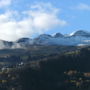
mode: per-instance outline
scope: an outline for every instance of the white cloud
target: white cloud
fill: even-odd
[[[12,2],[12,0],[0,0],[0,8],[3,8],[9,6]]]
[[[20,15],[25,17],[23,17],[19,20],[16,19],[15,14],[20,17],[21,16],[17,13],[19,12],[14,11],[16,12],[12,11],[9,11],[3,14],[0,14],[0,39],[12,41],[16,40],[23,37],[30,37],[34,34],[40,34],[52,29],[53,28],[57,26],[63,26],[67,24],[67,22],[59,18],[58,17],[59,9],[55,8],[49,3],[47,4],[36,4],[31,6],[30,10],[22,12],[21,11],[22,15]]]
[[[75,9],[82,10],[90,10],[90,5],[83,3],[78,4],[75,8]]]

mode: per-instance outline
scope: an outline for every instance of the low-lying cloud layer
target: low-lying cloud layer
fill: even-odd
[[[53,28],[57,26],[63,26],[67,24],[67,22],[59,18],[58,17],[59,9],[55,8],[49,3],[43,4],[45,3],[41,3],[39,4],[35,4],[29,7],[31,8],[27,11],[20,12],[14,11],[6,11],[5,13],[1,14],[0,15],[0,39],[4,40],[13,41],[14,41],[20,38],[25,37],[30,37],[35,34],[41,34],[47,31],[52,29]],[[20,19],[17,18],[21,17],[20,18]]]

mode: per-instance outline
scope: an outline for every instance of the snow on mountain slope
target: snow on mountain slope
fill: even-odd
[[[86,31],[80,30],[77,31],[70,34],[72,36],[81,36],[90,37],[90,33]]]
[[[15,42],[21,46],[29,45],[33,44],[33,40],[29,38],[21,38]]]
[[[54,35],[53,36],[46,34],[39,35],[38,37],[33,39],[27,38],[22,38],[14,42],[11,42],[0,40],[0,49],[8,49],[23,48],[27,48],[27,46],[34,45],[62,45],[66,46],[64,45],[69,46],[77,46],[90,45],[90,33],[85,31],[80,30],[78,31],[77,31],[71,34],[66,36],[67,35],[62,35],[61,33],[57,33]]]
[[[6,49],[11,48],[11,47],[13,44],[13,42],[11,42],[0,40],[0,49]]]
[[[86,45],[90,45],[90,33],[80,30],[75,32],[71,35],[71,34],[67,36],[65,36],[59,33],[57,33],[53,36],[45,35],[40,35],[36,41],[35,42],[40,45],[71,45],[76,46],[82,44]],[[40,37],[41,36],[43,37]],[[46,36],[48,37],[45,37]],[[34,38],[34,40],[35,40],[35,39]]]
[[[36,42],[41,45],[72,45],[85,44],[90,44],[90,38],[80,36],[76,36],[74,37],[64,37],[60,38],[62,37],[58,38],[51,38],[43,40],[39,40],[41,41],[37,40]]]

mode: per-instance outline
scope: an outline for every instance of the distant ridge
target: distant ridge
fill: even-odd
[[[18,40],[14,42],[10,42],[2,40],[0,40],[0,49],[9,49],[22,48],[26,48],[31,45],[44,45],[42,46],[47,45],[57,45],[72,46],[81,46],[90,45],[90,33],[86,31],[82,30],[79,30],[74,32],[70,34],[69,34],[66,36],[60,33],[57,33],[52,36],[53,35],[46,34],[42,34],[37,37],[33,39],[27,38],[26,37],[18,39]]]

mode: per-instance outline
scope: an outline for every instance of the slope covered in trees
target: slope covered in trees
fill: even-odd
[[[53,54],[49,54],[46,56],[42,58],[40,54],[40,57],[36,60],[32,61],[30,56],[28,59],[27,63],[23,64],[23,65],[7,69],[0,73],[0,77],[2,77],[5,79],[0,80],[0,90],[90,90],[90,47],[85,47],[87,48],[77,49],[61,53]],[[28,58],[24,56],[22,59],[26,59]],[[30,55],[30,54],[26,54],[26,56]],[[29,53],[29,51],[27,52]]]

